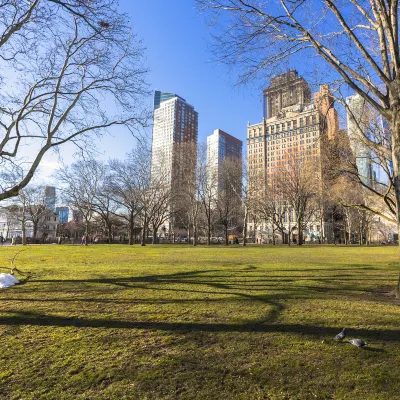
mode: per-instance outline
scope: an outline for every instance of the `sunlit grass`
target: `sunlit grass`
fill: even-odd
[[[397,399],[400,392],[400,376],[398,369],[400,354],[400,303],[385,294],[395,284],[399,269],[397,247],[341,247],[337,246],[291,247],[234,247],[146,246],[54,246],[32,246],[17,257],[17,267],[35,273],[26,283],[6,290],[0,290],[0,399],[329,399]],[[370,349],[358,349],[348,344],[334,342],[331,338],[345,326],[350,337],[359,337],[371,343]],[[0,249],[0,265],[7,266],[16,248],[4,247]]]

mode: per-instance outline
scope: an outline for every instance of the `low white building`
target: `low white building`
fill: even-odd
[[[15,213],[12,212],[6,208],[0,210],[0,235],[5,239],[17,238],[22,237],[22,218]],[[39,222],[36,237],[37,240],[55,240],[57,235],[58,215],[50,210],[49,212],[43,215]],[[27,238],[33,238],[34,234],[34,224],[30,219],[28,213],[25,216],[25,230]]]

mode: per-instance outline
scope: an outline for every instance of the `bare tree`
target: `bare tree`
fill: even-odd
[[[285,220],[287,219],[289,209],[287,201],[277,193],[272,190],[272,188],[267,186],[266,190],[262,191],[255,196],[253,209],[255,214],[259,216],[261,221],[263,221],[270,225],[272,230],[272,242],[274,246],[276,242],[275,232],[278,231],[281,236],[282,243],[286,243],[286,239],[287,237]]]
[[[171,189],[165,180],[160,177],[156,180],[152,178],[151,185],[149,189],[151,192],[150,200],[149,217],[149,223],[151,227],[153,236],[152,243],[155,244],[157,239],[157,235],[161,226],[165,224],[169,219],[171,215]]]
[[[5,240],[9,238],[10,228],[11,226],[16,224],[16,219],[19,215],[19,210],[18,206],[12,203],[4,203],[7,205],[3,205],[0,209],[2,213],[2,217],[3,217],[6,224],[6,229],[5,236],[3,236]]]
[[[8,0],[1,3],[0,24],[0,67],[3,72],[0,81],[1,88],[0,95],[0,164],[2,171],[0,175],[0,200],[16,196],[31,180],[45,154],[70,141],[86,149],[91,148],[83,143],[93,143],[93,137],[116,125],[124,125],[133,132],[137,127],[146,123],[148,115],[141,102],[147,91],[145,82],[146,70],[142,64],[143,48],[129,28],[126,17],[118,11],[117,2],[113,0],[82,1],[78,0],[33,0],[29,2]],[[17,181],[6,178],[18,168],[23,172]],[[28,154],[23,148],[29,148]]]
[[[236,199],[238,209],[243,210],[240,214],[243,218],[243,227],[242,231],[243,241],[243,246],[247,246],[247,226],[250,213],[255,212],[257,191],[258,193],[260,188],[257,185],[256,178],[248,174],[247,159],[238,159],[229,157],[224,160],[224,173],[228,181],[230,194]]]
[[[126,159],[122,161],[118,160],[110,160],[108,163],[111,175],[109,183],[109,190],[112,192],[114,201],[118,204],[118,209],[116,210],[116,214],[127,221],[129,232],[129,244],[134,245],[134,232],[136,219],[140,212],[139,202],[140,198],[140,178],[137,169],[141,167],[136,161],[137,156],[135,155],[136,148],[132,152],[127,155]]]
[[[392,223],[396,223],[396,201],[393,171],[391,160],[386,154],[374,148],[363,139],[367,135],[376,142],[381,143],[385,148],[389,146],[388,140],[390,136],[386,124],[376,111],[366,104],[362,104],[361,110],[356,114],[351,106],[349,110],[351,125],[347,136],[343,131],[337,134],[334,141],[327,143],[329,159],[325,164],[330,171],[330,176],[326,183],[330,184],[338,180],[342,184],[341,178],[345,175],[350,182],[357,186],[358,190],[363,191],[365,195],[357,198],[362,202],[354,202],[348,205],[373,213]],[[365,135],[360,135],[363,131]]]
[[[201,198],[202,182],[206,177],[206,166],[204,162],[204,157],[198,155],[197,147],[197,143],[193,141],[187,141],[174,144],[175,148],[174,161],[174,175],[172,181],[172,202],[174,205],[174,217],[176,221],[187,229],[188,235],[188,243],[190,243],[193,234],[193,245],[197,245],[197,241],[199,228],[199,219],[201,214],[202,206]]]
[[[108,170],[108,165],[100,161],[91,159],[87,160],[83,159],[80,163],[81,169],[85,174],[89,172],[89,177],[92,181],[93,201],[92,205],[93,207],[93,211],[99,215],[104,225],[109,244],[113,242],[113,228],[116,217],[116,210],[118,209],[118,205],[114,200],[114,195],[109,184],[112,176]],[[84,163],[88,163],[87,167],[83,166]]]
[[[96,161],[92,160],[83,160],[80,162],[74,163],[69,167],[65,167],[57,171],[57,181],[59,182],[63,200],[70,207],[81,215],[84,222],[84,235],[87,237],[89,233],[90,224],[93,218],[93,214],[95,209],[94,205],[97,193],[98,193],[101,177],[99,175],[92,172],[96,167]]]
[[[206,234],[207,234],[207,245],[211,245],[212,232],[216,221],[216,204],[218,196],[218,171],[210,166],[211,162],[208,158],[206,144],[199,144],[198,149],[198,168],[200,173],[198,174],[199,194],[203,210]]]
[[[26,236],[27,224],[28,222],[26,209],[27,207],[27,199],[22,191],[18,196],[12,199],[12,201],[2,208],[6,217],[7,225],[7,229],[6,238],[8,238],[9,232],[11,227],[21,229],[21,233],[22,235],[21,239],[23,245],[26,245]]]
[[[49,205],[46,200],[45,193],[45,187],[41,186],[36,186],[30,185],[21,191],[19,197],[23,196],[24,200],[25,207],[26,217],[32,224],[33,232],[33,241],[36,242],[39,230],[44,236],[44,228],[46,224],[46,218],[51,217],[54,213],[49,207]]]
[[[290,159],[285,167],[280,168],[275,178],[275,189],[280,196],[286,200],[289,206],[289,223],[290,221],[290,213],[293,211],[298,233],[297,245],[302,245],[304,241],[303,233],[311,220],[316,217],[318,207],[316,201],[321,190],[319,184],[318,171],[316,171],[312,162],[303,157],[298,156]]]
[[[241,208],[242,206],[242,166],[240,162],[238,166],[238,160],[227,157],[222,162],[219,174],[219,186],[217,202],[218,222],[223,228],[225,240],[225,245],[229,245],[229,230],[239,225],[238,222],[240,220],[244,221]]]
[[[145,246],[147,239],[150,221],[152,216],[152,210],[154,198],[156,193],[151,187],[151,151],[147,143],[143,143],[135,148],[130,155],[131,161],[134,165],[135,178],[134,179],[134,190],[136,197],[136,206],[141,223],[141,246]]]

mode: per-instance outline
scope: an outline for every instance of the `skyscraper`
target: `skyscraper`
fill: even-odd
[[[195,180],[196,158],[196,151],[198,132],[198,115],[193,106],[188,103],[181,97],[175,94],[157,91],[155,91],[154,102],[151,171],[151,175],[153,180],[161,177],[165,185],[169,185],[173,193],[172,198],[177,199],[187,188],[188,183]],[[170,206],[175,208],[175,203]]]
[[[217,128],[213,134],[207,137],[207,178],[209,185],[214,193],[213,197],[222,189],[223,185],[221,173],[221,169],[223,165],[224,160],[229,159],[241,164],[242,160],[242,141]],[[242,191],[239,186],[234,189],[238,194]],[[237,180],[237,185],[239,185],[241,180]],[[215,184],[210,183],[215,179]]]
[[[70,208],[65,206],[59,206],[61,207],[56,207],[56,212],[58,215],[58,220],[59,224],[64,224],[69,222],[69,220]]]
[[[264,90],[264,96],[267,96],[268,118],[264,118],[262,122],[253,125],[249,124],[247,130],[248,152],[248,175],[249,183],[254,189],[255,193],[268,193],[270,197],[278,181],[282,180],[282,172],[286,167],[303,163],[312,166],[316,176],[323,177],[324,147],[325,140],[333,139],[339,127],[338,116],[333,106],[334,102],[327,85],[322,85],[319,92],[314,94],[314,103],[310,102],[310,89],[306,81],[297,75],[297,71],[290,71],[272,79],[270,87]],[[322,226],[315,224],[310,227],[310,234],[329,236],[327,230],[331,228],[326,224]],[[250,221],[249,231],[255,230],[255,221]],[[289,216],[286,220],[289,226],[291,217]],[[326,232],[321,233],[321,228]]]
[[[351,149],[355,158],[358,172],[363,183],[370,186],[372,183],[373,178],[372,157],[372,153],[370,149],[363,140],[363,136],[368,134],[369,125],[365,101],[359,94],[348,97],[346,103],[348,107],[347,114],[347,119],[348,133]]]
[[[54,212],[55,211],[56,197],[56,188],[52,186],[46,186],[44,189],[44,201],[47,207]]]
[[[298,72],[295,70],[290,70],[287,72],[279,75],[272,78],[269,87],[264,90],[264,118],[268,119],[279,115],[285,108],[296,105],[306,105],[310,103],[311,99],[311,91],[309,86],[303,77],[298,76]]]

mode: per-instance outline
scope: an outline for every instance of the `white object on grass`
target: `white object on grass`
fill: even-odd
[[[5,288],[7,288],[15,285],[19,283],[19,280],[14,277],[14,276],[10,274],[0,273],[0,289]]]

